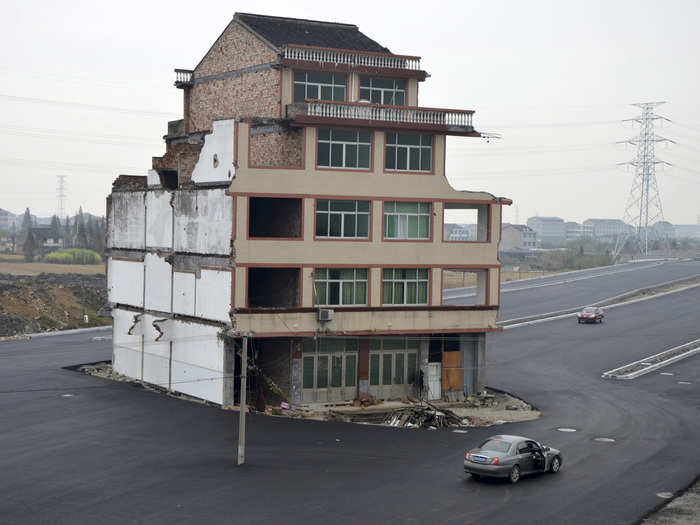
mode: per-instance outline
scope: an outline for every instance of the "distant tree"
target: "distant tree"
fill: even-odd
[[[63,248],[69,248],[72,246],[72,242],[73,232],[71,226],[71,217],[66,217],[64,226],[63,243]]]
[[[73,246],[77,248],[83,249],[87,249],[89,245],[89,241],[87,229],[84,218],[83,214],[82,207],[80,207],[75,219],[75,235],[73,241]]]
[[[32,229],[30,228],[27,232],[23,247],[24,255],[24,260],[29,262],[33,261],[39,247]]]
[[[51,236],[54,240],[58,241],[61,236],[61,226],[60,221],[56,214],[53,214],[51,221]]]
[[[26,208],[22,221],[21,230],[21,232],[25,233],[29,231],[29,230],[33,225],[33,223],[31,215],[29,208]]]
[[[17,239],[16,224],[13,222],[10,226],[9,235],[10,233],[10,238],[12,246],[12,254],[16,254],[16,243]]]

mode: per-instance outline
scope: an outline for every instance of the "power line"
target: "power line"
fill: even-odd
[[[67,101],[63,101],[33,97],[24,97],[0,93],[0,99],[3,99],[16,102],[22,102],[49,105],[60,107],[76,108],[91,111],[106,111],[127,114],[136,114],[146,116],[158,117],[160,118],[165,117],[169,118],[179,116],[179,114],[169,112],[144,110],[132,108],[126,108],[113,106],[90,104]]]

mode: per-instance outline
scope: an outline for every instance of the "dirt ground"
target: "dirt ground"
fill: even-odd
[[[443,289],[449,289],[458,288],[476,285],[476,275],[473,273],[448,270],[443,273],[444,279]],[[549,275],[556,272],[532,271],[522,271],[518,272],[506,271],[502,271],[501,280],[504,282],[544,276]]]
[[[643,521],[641,525],[695,525],[700,522],[700,481],[691,486],[683,495],[675,499]]]
[[[52,264],[41,262],[24,262],[20,256],[19,260],[13,260],[5,256],[0,256],[0,274],[19,275],[38,275],[42,273],[67,274],[97,275],[105,273],[105,264],[85,265],[74,265]]]

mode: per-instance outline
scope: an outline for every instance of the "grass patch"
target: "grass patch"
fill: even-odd
[[[102,257],[95,251],[84,249],[70,248],[72,249],[63,249],[48,254],[44,256],[43,261],[52,264],[102,264]]]

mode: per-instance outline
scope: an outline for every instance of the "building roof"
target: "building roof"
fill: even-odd
[[[528,226],[527,225],[519,224],[503,223],[503,228],[508,227],[513,228],[525,233],[532,232],[534,233],[534,230]]]
[[[273,45],[279,47],[290,44],[385,53],[390,53],[389,49],[382,46],[359,31],[356,25],[300,19],[243,13],[236,13],[233,19],[242,23]]]

